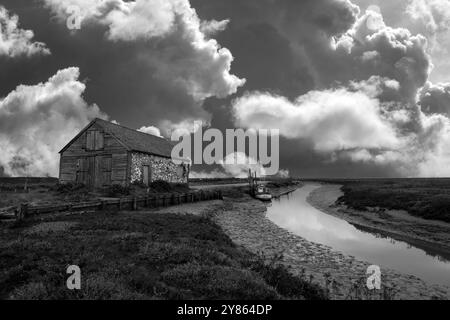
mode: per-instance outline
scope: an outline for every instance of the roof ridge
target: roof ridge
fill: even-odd
[[[164,140],[168,142],[172,142],[172,140],[170,140],[167,138],[159,136],[154,135],[140,131],[137,129],[133,129],[129,127],[116,123],[99,118],[95,118],[95,121],[100,120],[110,125],[114,125],[125,129],[130,130],[137,133],[153,137],[158,138],[162,140]]]

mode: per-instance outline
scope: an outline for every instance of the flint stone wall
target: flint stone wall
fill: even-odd
[[[173,163],[171,159],[135,152],[131,156],[131,183],[136,182],[143,182],[143,166],[149,166],[151,171],[151,182],[161,180],[173,183],[188,183],[188,169],[187,165],[177,165]]]

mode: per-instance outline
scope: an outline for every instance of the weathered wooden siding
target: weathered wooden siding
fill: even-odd
[[[82,134],[61,154],[60,161],[60,183],[77,182],[77,170],[78,172],[81,160],[81,166],[86,165],[86,173],[92,165],[95,167],[96,173],[95,177],[90,177],[90,181],[94,184],[96,180],[103,179],[108,172],[104,164],[111,165],[111,179],[110,184],[118,184],[127,185],[128,155],[128,151],[118,140],[106,132],[98,125],[95,122],[87,131]],[[104,147],[99,150],[88,150],[93,148],[93,141],[95,141]],[[104,134],[100,136],[92,133],[97,131]]]

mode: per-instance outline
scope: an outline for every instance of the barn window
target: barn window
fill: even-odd
[[[98,131],[88,131],[86,134],[86,150],[93,151],[98,150],[102,150],[104,147],[104,137],[102,132]]]

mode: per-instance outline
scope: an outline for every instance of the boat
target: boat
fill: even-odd
[[[254,197],[262,201],[271,201],[273,197],[269,189],[263,186],[257,186],[257,187],[254,193]]]

